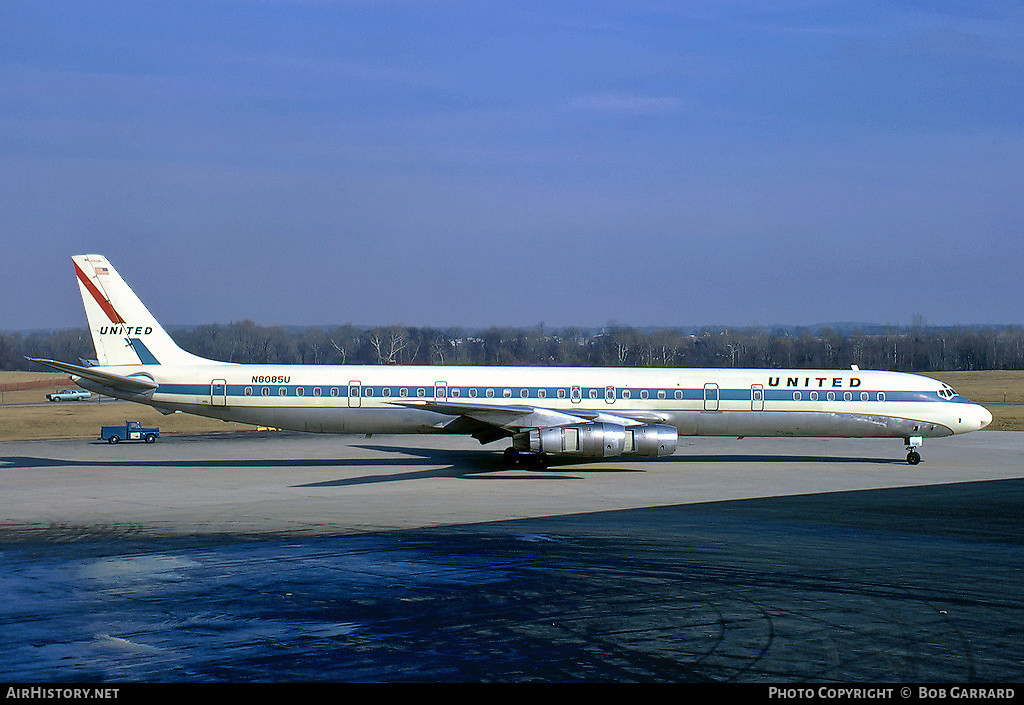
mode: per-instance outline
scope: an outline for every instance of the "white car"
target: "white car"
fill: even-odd
[[[91,398],[91,393],[85,390],[77,389],[64,389],[53,393],[47,394],[47,399],[52,402],[67,401],[74,401],[87,400]]]

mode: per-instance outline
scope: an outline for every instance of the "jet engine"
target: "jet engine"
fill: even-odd
[[[627,454],[655,457],[665,456],[673,454],[677,448],[678,433],[676,427],[658,424],[646,424],[638,426],[626,427],[626,447],[623,452]]]
[[[610,423],[583,423],[530,430],[513,435],[512,448],[524,452],[582,456],[587,457],[610,457],[623,454],[647,456],[666,456],[675,452],[677,445],[677,431],[673,426],[647,424],[627,427]]]

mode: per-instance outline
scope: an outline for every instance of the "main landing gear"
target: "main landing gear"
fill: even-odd
[[[503,456],[504,465],[508,468],[519,467],[526,467],[543,469],[548,467],[548,456],[544,453],[522,453],[515,448],[509,447],[504,451]]]
[[[923,438],[919,436],[914,437],[909,437],[904,440],[908,451],[907,458],[907,463],[910,465],[916,465],[921,462],[921,457],[919,453],[916,449],[922,446]]]

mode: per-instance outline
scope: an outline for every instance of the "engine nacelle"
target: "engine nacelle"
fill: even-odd
[[[626,434],[624,454],[654,457],[672,455],[677,449],[678,436],[677,429],[672,426],[656,424],[625,427]]]
[[[622,454],[625,448],[626,429],[620,425],[608,423],[583,423],[571,425],[531,430],[514,435],[512,441],[512,447],[518,450],[527,452],[572,455],[590,457],[610,457]]]
[[[512,448],[524,452],[582,456],[587,457],[610,457],[623,454],[653,457],[670,455],[676,451],[678,435],[675,428],[667,425],[640,425],[627,427],[610,423],[584,423],[532,430],[513,435]]]

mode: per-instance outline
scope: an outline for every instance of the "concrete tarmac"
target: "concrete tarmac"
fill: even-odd
[[[0,443],[0,654],[0,681],[408,681],[1019,682],[1024,674],[1024,433],[983,432],[925,442],[921,465],[906,466],[901,441],[813,439],[681,439],[680,450],[668,459],[554,463],[549,469],[503,469],[499,452],[468,439],[435,437],[343,437],[274,433],[162,438],[153,445],[66,441]]]
[[[149,535],[244,534],[335,535],[339,533],[414,528],[748,498],[1024,477],[1024,433],[982,432],[926,442],[921,465],[908,466],[900,440],[854,439],[787,439],[683,438],[676,455],[659,459],[613,459],[596,463],[556,459],[547,469],[503,469],[500,451],[462,437],[414,436],[349,437],[271,432],[163,438],[153,444],[110,444],[91,440],[34,441],[0,443],[0,529],[44,535],[64,531],[118,531]]]

